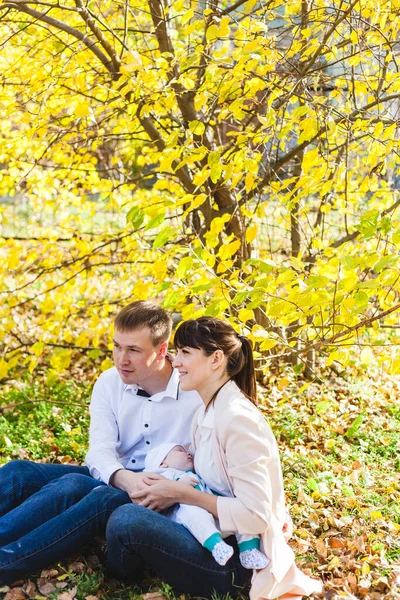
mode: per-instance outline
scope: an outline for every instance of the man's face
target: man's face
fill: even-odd
[[[137,384],[142,386],[152,375],[157,368],[160,360],[164,358],[166,350],[167,343],[163,342],[157,346],[153,345],[150,335],[150,328],[146,327],[126,332],[115,330],[113,340],[114,344],[113,351],[113,357],[114,363],[122,380],[126,384]]]

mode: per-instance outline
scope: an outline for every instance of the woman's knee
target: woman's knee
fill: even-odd
[[[106,536],[108,543],[112,543],[116,541],[132,543],[136,539],[141,538],[142,534],[146,537],[149,533],[150,523],[153,512],[146,508],[130,503],[119,507],[113,512],[108,521],[106,532]]]

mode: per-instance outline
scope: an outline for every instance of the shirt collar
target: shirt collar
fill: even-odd
[[[167,385],[166,390],[156,393],[149,398],[154,402],[160,402],[164,397],[169,397],[178,400],[179,398],[179,374],[177,370],[173,368],[172,373]],[[128,390],[132,390],[132,393],[136,395],[138,390],[140,386],[136,384],[125,384],[124,388],[124,392]]]
[[[200,424],[200,427],[205,427],[211,429],[213,429],[215,413],[214,407],[213,403],[207,410],[204,414],[205,408],[204,406],[203,411],[203,417]]]

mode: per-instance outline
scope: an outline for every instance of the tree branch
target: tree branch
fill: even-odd
[[[43,13],[29,7],[25,4],[17,2],[7,2],[0,5],[0,8],[11,8],[29,15],[36,19],[44,22],[51,26],[56,28],[74,37],[83,43],[100,61],[113,76],[115,78],[119,77],[118,69],[116,72],[114,63],[98,48],[94,39],[89,37],[85,34],[58,19],[51,17],[46,13]]]

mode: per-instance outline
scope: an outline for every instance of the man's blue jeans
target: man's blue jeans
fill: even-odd
[[[234,597],[243,591],[249,583],[253,571],[243,568],[240,563],[235,536],[230,536],[226,541],[235,547],[235,553],[225,566],[220,566],[211,555],[192,535],[185,527],[172,521],[167,517],[140,506],[131,503],[117,508],[109,518],[106,533],[108,548],[108,566],[115,576],[134,580],[140,578],[145,566],[151,567],[162,579],[177,589],[195,596],[211,598],[214,592],[221,595],[228,594]]]
[[[92,541],[95,536],[103,534],[109,517],[116,508],[131,501],[125,492],[108,486],[91,477],[86,467],[64,465],[40,464],[27,461],[13,461],[0,468],[0,584],[7,584],[26,575],[32,571],[43,568],[56,561],[67,557]]]

